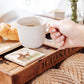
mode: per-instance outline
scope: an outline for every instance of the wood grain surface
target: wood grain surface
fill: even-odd
[[[43,46],[37,49],[33,49],[40,52],[41,52],[45,54],[45,57],[42,58],[31,63],[30,65],[23,67],[14,63],[10,61],[7,61],[7,60],[3,58],[3,55],[0,59],[0,84],[23,84],[35,77],[42,73],[43,72],[47,70],[55,65],[59,63],[68,57],[76,52],[82,48],[76,48],[61,50],[57,50],[53,48],[43,45]]]
[[[7,40],[5,40],[1,42],[0,45],[0,55],[5,53],[9,51],[18,47],[21,46],[20,42],[13,41]]]

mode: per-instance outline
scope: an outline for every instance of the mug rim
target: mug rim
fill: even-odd
[[[18,19],[16,23],[21,26],[32,28],[33,26],[33,28],[38,27],[44,25],[46,25],[46,22],[44,22],[43,21],[43,18],[41,17],[35,16],[31,16],[29,17],[25,17]],[[43,22],[44,23],[38,24],[40,25],[30,26],[32,27],[24,25],[19,23],[19,21],[24,20],[22,19],[27,19],[28,18],[37,18],[42,22]]]

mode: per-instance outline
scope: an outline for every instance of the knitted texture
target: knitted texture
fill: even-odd
[[[76,81],[77,81],[81,84],[84,84],[84,54],[80,53],[76,53],[78,54],[73,55],[65,60],[60,66],[59,69],[60,69],[69,74],[72,78],[73,79]]]
[[[41,75],[39,76],[34,80],[33,81],[31,84],[78,84],[80,83],[75,83],[77,82],[73,80],[69,75],[64,73],[63,71],[55,69],[50,69],[52,70],[49,70]]]

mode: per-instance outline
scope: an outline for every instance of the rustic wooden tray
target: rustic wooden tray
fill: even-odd
[[[59,63],[76,52],[82,48],[74,48],[62,50],[57,50],[47,46],[43,45],[43,46],[37,49],[33,49],[40,52],[41,52],[45,54],[45,57],[42,58],[33,62],[27,66],[23,67],[19,65],[12,62],[8,61],[7,60],[3,58],[3,56],[0,57],[0,84],[23,84],[35,77],[42,73],[43,72],[47,70],[55,65]],[[20,47],[19,49],[23,48],[24,47]]]

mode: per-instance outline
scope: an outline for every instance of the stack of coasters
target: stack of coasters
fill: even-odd
[[[37,51],[26,48],[22,48],[22,49],[16,51],[5,56],[6,59],[16,63],[20,65],[25,66],[41,58],[45,56],[44,54]]]

